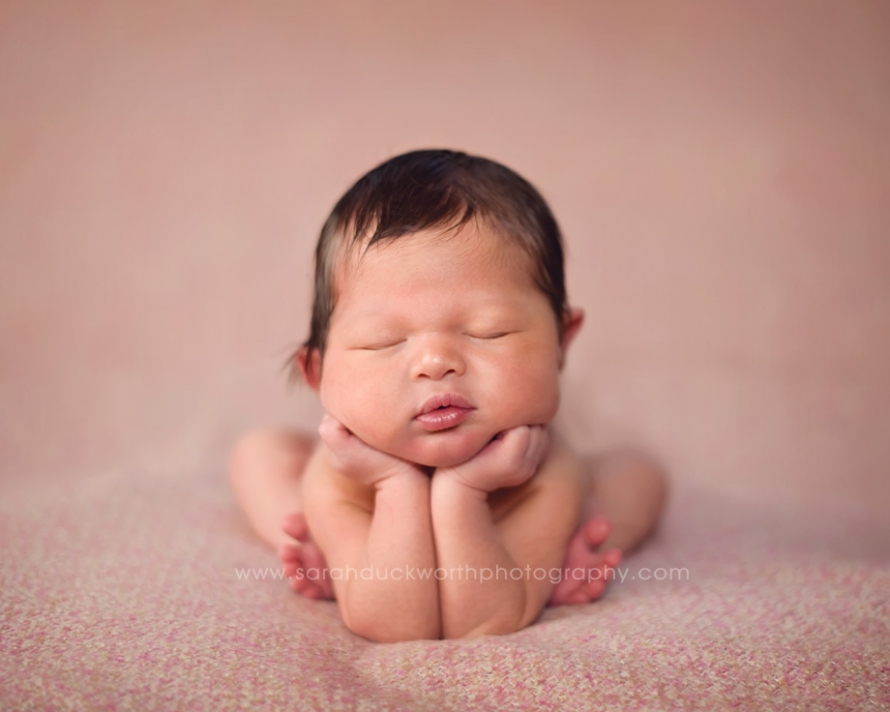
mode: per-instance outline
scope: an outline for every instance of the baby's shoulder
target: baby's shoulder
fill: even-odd
[[[567,441],[551,428],[547,431],[550,435],[550,442],[547,454],[535,473],[528,481],[517,487],[505,488],[491,493],[488,500],[494,520],[498,522],[509,518],[519,505],[531,497],[544,494],[544,499],[558,503],[561,510],[566,507],[572,509],[579,505],[583,498],[585,489],[583,474],[579,459]]]
[[[562,433],[552,425],[547,429],[550,437],[548,451],[544,461],[539,468],[536,477],[551,478],[558,480],[568,479],[581,481],[583,477],[580,458]]]
[[[374,488],[359,483],[343,475],[330,464],[329,452],[323,442],[319,442],[308,462],[302,478],[301,488],[307,508],[324,501],[341,503],[346,502],[371,512],[374,505]]]

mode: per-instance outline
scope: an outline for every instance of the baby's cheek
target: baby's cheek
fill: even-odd
[[[368,388],[369,378],[341,390],[336,404],[337,412],[328,411],[337,418],[352,432],[367,444],[376,449],[393,454],[399,432],[396,415],[399,411],[391,401],[383,393]]]
[[[373,448],[390,454],[397,455],[395,439],[390,431],[381,422],[379,418],[365,416],[356,419],[354,427],[350,428],[358,437]]]
[[[358,434],[357,430],[360,429],[364,420],[363,413],[367,399],[362,395],[360,384],[352,383],[346,379],[339,379],[335,381],[332,379],[322,385],[320,393],[320,401],[325,411],[337,419],[352,432]]]
[[[560,402],[558,377],[548,369],[536,372],[525,373],[514,381],[514,386],[508,390],[509,394],[507,400],[505,412],[514,425],[537,424],[543,424],[549,422],[555,416]]]

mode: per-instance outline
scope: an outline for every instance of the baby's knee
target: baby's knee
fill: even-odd
[[[644,453],[637,451],[629,451],[620,454],[626,459],[624,463],[624,469],[625,475],[634,479],[639,487],[645,489],[654,495],[658,495],[662,497],[666,494],[668,485],[668,476],[666,470],[655,459]]]
[[[237,440],[232,449],[229,460],[229,477],[232,484],[236,486],[247,478],[256,461],[263,459],[270,446],[268,430],[254,430],[243,435]]]
[[[604,482],[614,482],[614,486],[636,494],[654,502],[663,503],[668,493],[668,475],[664,467],[656,460],[647,454],[635,449],[621,449],[610,453],[600,460],[597,474]]]

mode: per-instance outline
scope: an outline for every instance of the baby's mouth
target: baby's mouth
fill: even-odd
[[[463,422],[474,413],[475,409],[468,400],[458,394],[440,394],[432,396],[426,400],[420,411],[415,417],[420,426],[429,432],[439,431],[454,427]]]

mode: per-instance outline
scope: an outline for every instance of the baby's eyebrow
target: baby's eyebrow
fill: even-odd
[[[395,315],[382,312],[378,310],[369,310],[355,311],[349,314],[347,321],[351,324],[366,324],[371,323],[375,325],[382,325],[394,327],[400,326],[404,320]]]

